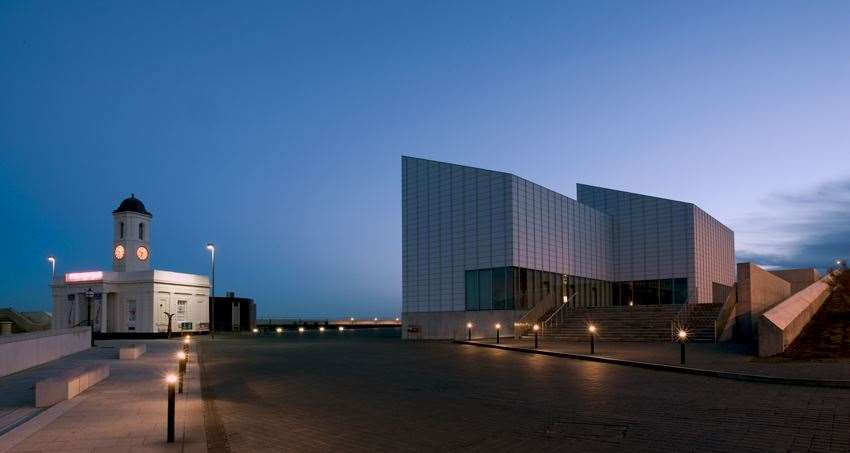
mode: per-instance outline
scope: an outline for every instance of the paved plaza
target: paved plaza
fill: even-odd
[[[97,347],[27,370],[0,379],[0,410],[8,417],[19,413],[17,427],[0,440],[0,450],[17,453],[32,452],[72,452],[76,453],[113,452],[151,452],[166,451],[199,452],[206,451],[206,441],[203,426],[203,404],[200,394],[199,371],[195,360],[190,361],[187,371],[184,394],[178,395],[175,418],[175,444],[166,444],[166,387],[163,380],[164,374],[176,371],[176,360],[173,355],[180,347],[179,339],[170,340],[98,341]],[[112,370],[109,377],[89,388],[74,398],[57,404],[45,410],[34,409],[33,389],[35,382],[57,374],[62,370],[90,364],[108,364]],[[136,360],[118,360],[118,347],[131,343],[145,343],[148,351]]]
[[[839,389],[748,383],[454,344],[402,342],[381,331],[288,333],[281,336],[221,336],[201,343],[207,405],[207,429],[210,451],[457,451],[827,451],[844,452],[850,450],[850,392]]]
[[[781,357],[759,358],[754,356],[750,348],[744,345],[732,343],[686,343],[686,366],[699,369],[797,379],[842,380],[850,380],[850,359],[793,360]],[[617,342],[595,341],[595,356],[675,366],[680,366],[680,344],[673,342]],[[539,337],[538,349],[584,355],[589,354],[590,342],[576,342],[554,341]],[[534,343],[532,338],[517,340],[511,337],[501,339],[501,345],[533,349]],[[495,339],[482,339],[475,342],[494,344]]]

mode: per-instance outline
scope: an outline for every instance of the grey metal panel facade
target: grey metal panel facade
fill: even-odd
[[[408,157],[402,157],[402,274],[403,312],[465,311],[464,294],[464,270],[508,266],[511,235],[511,174]]]
[[[693,204],[578,184],[578,201],[511,174],[409,157],[402,157],[402,219],[403,313],[465,311],[465,270],[512,266],[616,282],[688,277],[689,303],[712,302],[712,281],[729,286],[734,283],[734,236],[731,231]]]
[[[510,265],[532,269],[609,281],[613,279],[612,242],[612,219],[608,215],[551,190],[516,176],[512,176],[512,245]]]
[[[577,184],[577,197],[579,202],[611,215],[613,223],[613,244],[614,279],[620,282],[687,277],[688,281],[688,303],[708,303],[713,301],[712,282],[730,286],[734,283],[734,235],[732,231],[693,204],[582,184]]]

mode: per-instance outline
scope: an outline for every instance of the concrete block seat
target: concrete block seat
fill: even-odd
[[[35,387],[36,407],[47,407],[62,401],[70,399],[109,376],[111,368],[107,365],[88,365],[61,372],[59,375],[37,382]]]
[[[119,347],[119,360],[134,360],[146,352],[146,344],[135,344],[124,347]]]

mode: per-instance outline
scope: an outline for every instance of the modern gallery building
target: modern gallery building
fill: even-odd
[[[506,334],[510,334],[512,323],[539,303],[565,302],[571,307],[722,302],[735,282],[734,232],[693,204],[587,185],[577,184],[577,201],[513,174],[402,156],[402,189],[403,333],[415,332],[423,338],[450,338],[464,336],[467,321],[479,326],[501,323]]]

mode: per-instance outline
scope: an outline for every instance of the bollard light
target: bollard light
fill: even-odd
[[[167,443],[174,443],[174,430],[175,408],[175,385],[178,380],[177,376],[173,374],[169,374],[164,378],[167,384],[168,392],[167,419]]]
[[[469,321],[466,325],[468,332],[468,341],[471,341],[472,337],[471,336],[471,330],[473,326],[474,325],[470,322]]]
[[[259,331],[259,329],[257,328],[253,328],[252,331],[254,333],[258,333]]]
[[[595,334],[597,330],[596,326],[592,324],[591,323],[588,327],[589,334],[590,338],[590,352],[591,354],[595,354]]]
[[[186,370],[187,359],[187,355],[184,351],[179,351],[176,355],[178,362],[178,393],[183,393],[183,389],[184,377]]]
[[[633,301],[629,301],[629,305],[630,307],[634,306],[634,302]]]
[[[338,329],[339,332],[344,331],[344,326],[339,326]]]
[[[302,325],[301,327],[298,328],[298,332],[300,333],[304,333],[305,329]]]
[[[496,323],[495,325],[496,333],[496,343],[499,344],[500,342],[500,333],[501,325],[500,323]]]
[[[532,328],[534,335],[534,349],[538,349],[538,335],[540,328],[539,324],[534,324]]]
[[[281,332],[282,334],[283,330],[281,327],[278,327],[274,330],[276,330],[276,333],[280,334]]]
[[[324,326],[320,326],[319,328],[319,332],[323,332],[325,331],[325,327]]]
[[[686,344],[688,334],[684,329],[680,329],[677,334],[680,345],[680,364],[684,366],[686,362],[685,349],[685,342]]]

